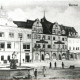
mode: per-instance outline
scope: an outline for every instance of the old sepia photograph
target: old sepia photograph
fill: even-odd
[[[47,80],[66,79],[80,79],[80,1],[78,0],[0,0],[0,80],[44,80],[49,79]]]

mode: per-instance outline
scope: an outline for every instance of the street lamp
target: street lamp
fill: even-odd
[[[20,62],[19,66],[21,66],[21,44],[22,36],[20,36]]]

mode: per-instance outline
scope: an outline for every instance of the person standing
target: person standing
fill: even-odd
[[[50,64],[49,68],[52,68],[52,63],[50,61],[49,65]]]
[[[56,69],[56,61],[54,64],[54,65]]]
[[[35,69],[34,74],[36,80],[37,78],[37,69]]]
[[[64,63],[62,61],[62,68],[64,68]]]

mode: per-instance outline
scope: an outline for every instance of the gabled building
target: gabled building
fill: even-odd
[[[54,60],[58,60],[69,59],[70,57],[70,53],[68,52],[70,52],[68,48],[69,46],[68,42],[68,38],[72,36],[75,37],[77,37],[77,33],[75,29],[72,27],[70,27],[58,24],[57,22],[53,23],[49,21],[44,17],[40,20],[38,19],[32,20],[28,20],[24,22],[25,21],[13,21],[12,19],[8,18],[6,11],[2,8],[0,10],[0,63],[9,63],[10,59],[12,59],[14,57],[18,63],[22,62],[21,63],[33,61],[37,61]],[[4,16],[3,14],[4,12]]]
[[[25,27],[23,28],[24,27],[22,25],[24,25],[25,24],[26,26],[25,22],[22,23],[24,24],[20,23],[22,24],[19,23],[18,22],[19,26],[20,24],[22,27],[18,27],[12,20],[12,19],[9,18],[5,10],[1,7],[0,10],[0,63],[4,64],[5,62],[5,64],[10,62],[10,58],[11,59],[14,57],[19,64],[21,59],[21,63],[25,62],[29,62],[32,58],[32,48],[31,44],[32,46],[31,41],[31,29],[26,29]]]
[[[24,26],[23,26],[23,22],[17,22],[15,21],[13,22],[19,26],[17,27],[25,27],[27,29],[31,29],[32,39],[31,44],[32,42],[32,60],[37,61],[39,61],[44,60],[42,61],[49,60],[53,60],[57,59],[55,60],[69,59],[70,55],[69,57],[68,44],[68,38],[71,36],[77,37],[77,33],[75,29],[72,27],[70,27],[58,24],[57,22],[53,23],[48,21],[44,16],[41,20],[37,19],[33,21],[31,20],[26,20],[28,21],[24,23]]]

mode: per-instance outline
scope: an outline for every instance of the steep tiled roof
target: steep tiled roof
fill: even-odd
[[[47,21],[45,17],[42,18],[40,23],[42,24],[43,30],[43,34],[52,34],[52,30],[53,26],[55,23],[49,22],[48,19]],[[15,24],[17,24],[17,26],[23,28],[21,27],[25,28],[32,29],[33,24],[35,21],[36,20],[31,21],[33,20],[27,20],[26,22],[20,21],[14,21]],[[77,33],[75,29],[73,28],[75,27],[70,27],[62,25],[57,24],[60,26],[61,31],[64,30],[65,32],[66,33],[61,35],[68,36],[69,36],[69,33]]]
[[[43,33],[46,34],[52,34],[52,29],[53,23],[50,22],[45,19],[45,17],[41,19],[41,23],[43,28]]]
[[[70,27],[62,25],[60,25],[61,30],[65,30],[66,34],[64,35],[69,36],[69,32],[72,33],[70,32],[75,33],[77,33],[74,27]]]
[[[27,28],[31,29],[34,22],[35,21],[29,20],[26,21],[28,22],[18,21],[12,21],[16,24],[18,25],[16,26],[23,28]]]

